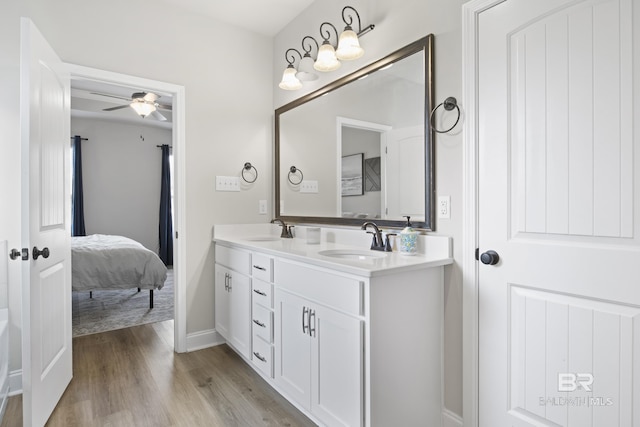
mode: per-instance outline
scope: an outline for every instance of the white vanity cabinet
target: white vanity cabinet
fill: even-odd
[[[363,356],[362,351],[362,321],[329,308],[280,289],[276,289],[276,384],[301,406],[328,426],[362,426],[362,399]]]
[[[233,347],[279,392],[321,426],[333,427],[442,426],[442,394],[441,369],[444,266],[451,263],[449,238],[434,237],[427,241],[433,255],[403,256],[395,252],[362,259],[330,259],[325,253],[345,251],[345,243],[326,242],[320,245],[308,245],[302,239],[254,239],[234,237],[236,231],[247,232],[251,226],[221,228],[214,237],[216,244],[216,319],[223,318],[217,327]],[[247,278],[248,297],[243,304],[246,315],[243,344],[238,344],[231,319],[243,311],[236,312],[232,302],[217,296],[225,291],[225,274],[232,274],[231,298],[238,273]]]
[[[216,330],[244,357],[249,358],[251,354],[251,287],[250,268],[251,256],[250,252],[218,245],[215,252],[215,314]]]

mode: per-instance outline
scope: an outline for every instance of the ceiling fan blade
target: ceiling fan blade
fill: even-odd
[[[172,105],[166,104],[156,104],[157,108],[164,109],[162,110],[167,110],[171,111],[172,109]]]
[[[156,110],[153,111],[153,112],[148,115],[152,117],[155,119],[161,121],[165,121],[167,120],[165,116],[164,116]]]
[[[129,97],[125,97],[114,95],[102,93],[93,92],[89,92],[93,95],[96,95],[114,98],[130,101],[132,99]]]
[[[129,107],[129,104],[126,104],[124,105],[113,107],[103,109],[103,111],[112,111]]]

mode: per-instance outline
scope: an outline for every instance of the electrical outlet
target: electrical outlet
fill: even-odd
[[[259,214],[262,215],[266,215],[267,213],[267,201],[265,200],[259,200]]]
[[[216,191],[240,191],[240,178],[238,177],[220,176],[216,176]]]
[[[451,201],[450,196],[439,196],[438,199],[437,209],[438,211],[438,219],[450,219],[451,217],[450,207]]]

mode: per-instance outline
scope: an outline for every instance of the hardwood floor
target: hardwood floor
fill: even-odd
[[[276,392],[233,351],[225,345],[182,354],[173,353],[173,320],[125,329],[73,338],[74,377],[48,422],[46,426],[154,426],[243,426],[315,426],[312,422]],[[1,427],[22,426],[21,395],[10,398]]]

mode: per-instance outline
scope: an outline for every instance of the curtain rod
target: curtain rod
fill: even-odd
[[[156,145],[157,148],[161,148],[165,145],[169,147],[169,148],[173,148],[171,147],[173,146],[166,144],[162,145]]]
[[[88,141],[88,138],[79,138],[84,141]],[[70,137],[70,139],[76,139],[74,138],[79,136],[78,135]]]

